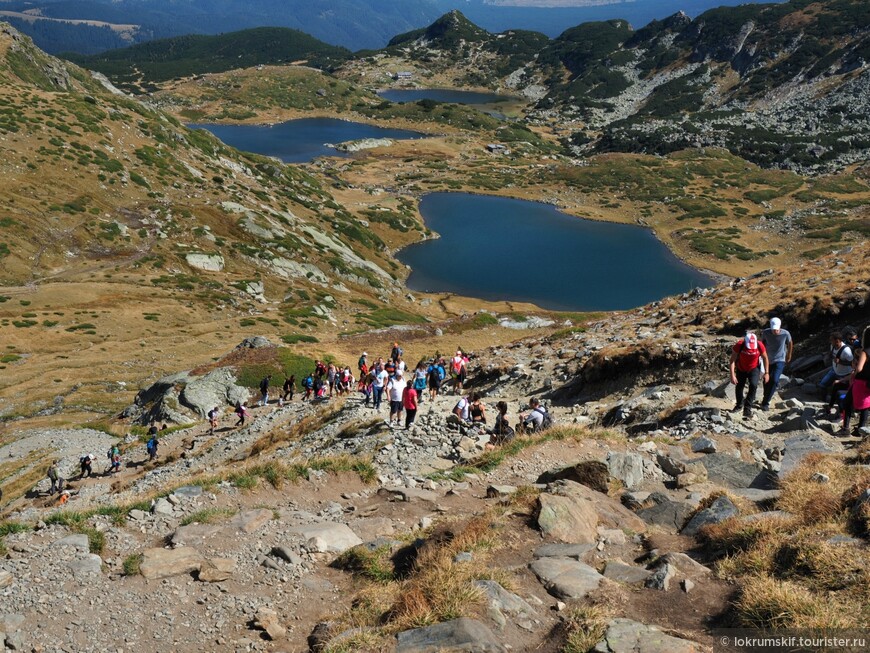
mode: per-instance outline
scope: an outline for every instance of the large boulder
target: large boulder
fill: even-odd
[[[831,453],[836,450],[824,440],[819,433],[811,432],[805,432],[793,436],[784,440],[784,455],[781,462],[780,473],[781,477],[786,475],[795,469],[808,454],[813,453]]]
[[[289,532],[299,534],[307,540],[309,549],[319,552],[340,553],[364,542],[345,524],[341,523],[325,522],[326,523],[313,524],[291,528]]]
[[[238,402],[246,401],[250,395],[248,389],[237,385],[235,376],[231,368],[219,368],[209,372],[203,376],[191,378],[180,392],[178,400],[181,405],[193,411],[201,418],[205,418],[209,410],[216,406],[234,405]]]
[[[148,549],[144,552],[142,561],[140,565],[140,573],[147,579],[152,580],[165,578],[177,575],[188,574],[200,570],[204,560],[200,553],[191,547],[180,547],[175,549],[154,548]]]
[[[766,489],[772,487],[772,476],[763,466],[757,463],[746,462],[730,454],[724,453],[712,453],[704,456],[699,460],[706,469],[708,478],[712,481],[726,488],[751,488]]]
[[[716,498],[710,506],[701,510],[695,514],[682,530],[682,535],[692,536],[696,535],[701,528],[705,526],[719,523],[729,518],[739,516],[739,510],[727,496],[721,496]]]
[[[634,490],[639,488],[643,482],[644,476],[644,457],[636,453],[609,452],[607,458],[607,464],[608,470],[611,476],[621,481],[625,487],[630,490]]]
[[[567,467],[546,471],[538,477],[537,483],[552,483],[559,480],[569,480],[580,484],[602,493],[607,493],[609,488],[610,473],[606,464],[600,461],[583,461]]]
[[[514,621],[519,620],[528,622],[536,617],[534,609],[521,597],[507,590],[498,583],[491,580],[480,580],[475,582],[475,586],[479,588],[485,593],[488,606],[487,614],[500,628],[504,628],[507,622],[507,617],[511,617]]]
[[[538,501],[538,524],[545,536],[550,536],[565,542],[580,543],[589,543],[597,541],[597,525],[610,529],[621,529],[636,532],[643,532],[646,528],[644,522],[614,499],[573,481],[562,480],[550,485],[547,492],[540,494]]]
[[[648,500],[653,504],[637,511],[637,516],[649,524],[662,527],[672,532],[679,531],[692,511],[692,507],[686,502],[673,500],[663,493],[652,493]]]
[[[550,594],[560,599],[580,599],[599,587],[603,577],[593,567],[572,558],[547,557],[538,559],[530,563],[529,567]]]
[[[667,635],[655,626],[647,625],[626,618],[617,618],[610,622],[607,629],[603,640],[597,644],[593,650],[597,653],[701,653],[708,649],[695,642]]]
[[[488,627],[479,621],[468,618],[462,618],[398,633],[396,653],[505,653],[506,649]]]

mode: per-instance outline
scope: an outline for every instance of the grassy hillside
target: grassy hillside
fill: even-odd
[[[67,58],[87,68],[102,72],[120,85],[127,86],[142,82],[146,88],[151,84],[192,75],[216,72],[265,64],[277,64],[303,61],[316,68],[330,68],[349,58],[350,52],[344,48],[332,46],[297,30],[286,28],[263,27],[212,36],[190,35],[157,40],[88,57],[69,54]]]

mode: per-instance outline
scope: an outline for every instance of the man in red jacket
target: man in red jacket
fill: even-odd
[[[732,412],[736,412],[742,409],[744,418],[752,418],[752,406],[755,399],[759,383],[761,379],[766,383],[769,378],[769,363],[766,349],[754,333],[747,333],[745,337],[733,345],[730,360],[731,382],[735,384],[736,404]],[[749,389],[744,401],[743,392],[748,381]]]

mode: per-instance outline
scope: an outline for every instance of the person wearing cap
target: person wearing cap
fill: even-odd
[[[762,331],[761,340],[767,351],[770,364],[768,381],[764,383],[762,402],[760,408],[763,412],[769,410],[771,400],[778,387],[779,380],[786,365],[791,362],[793,351],[793,342],[791,334],[786,330],[781,328],[781,318],[775,317],[770,320],[769,328]]]
[[[364,377],[368,372],[367,356],[369,355],[364,350],[358,360],[358,368],[360,372],[360,378]]]
[[[745,337],[738,341],[732,348],[730,360],[730,381],[735,384],[736,403],[732,412],[742,411],[745,418],[752,418],[752,406],[756,396],[759,383],[763,376],[764,384],[769,381],[768,371],[770,367],[766,349],[763,343],[759,342],[757,337],[754,333],[748,332]],[[748,382],[749,388],[745,399],[743,393]]]
[[[403,396],[405,388],[407,384],[403,377],[403,373],[397,370],[394,375],[390,378],[387,385],[387,389],[390,405],[390,413],[388,425],[392,426],[394,418],[396,426],[399,426],[404,406],[403,403]]]

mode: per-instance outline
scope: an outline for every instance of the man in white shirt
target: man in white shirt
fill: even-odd
[[[403,410],[403,393],[406,386],[406,381],[404,380],[403,373],[397,370],[394,376],[388,382],[386,387],[389,396],[390,406],[390,414],[388,423],[391,427],[394,419],[397,426],[400,424],[401,415]]]
[[[457,416],[462,422],[469,422],[470,418],[470,400],[466,397],[461,397],[453,410],[453,414]]]
[[[383,393],[389,378],[389,374],[382,368],[375,374],[372,385],[373,403],[375,410],[379,410]]]
[[[824,390],[830,389],[827,411],[829,414],[833,409],[840,391],[848,388],[851,374],[854,355],[850,347],[845,342],[841,332],[837,331],[832,333],[830,338],[831,346],[830,352],[831,360],[831,368],[819,383],[819,387]]]

